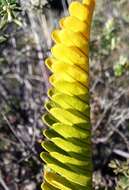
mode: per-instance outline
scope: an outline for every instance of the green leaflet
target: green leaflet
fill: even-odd
[[[60,25],[61,27],[72,31],[76,33],[77,32],[81,32],[85,37],[89,39],[90,33],[90,29],[88,24],[86,23],[88,22],[83,22],[77,18],[73,16],[69,16],[60,20]]]
[[[68,164],[70,165],[71,163],[76,166],[79,166],[80,168],[84,168],[83,169],[88,167],[89,170],[92,170],[92,164],[90,158],[86,158],[88,159],[85,161],[80,160],[73,157],[71,157],[68,155],[69,156],[65,155],[61,154],[62,153],[55,152],[51,152],[50,155],[54,158],[63,163]]]
[[[89,142],[89,140],[87,139],[91,138],[91,133],[88,129],[87,131],[78,127],[78,126],[73,125],[69,126],[71,125],[67,125],[60,123],[56,123],[50,127],[65,138],[78,138],[76,139],[84,141],[88,142],[87,141]]]
[[[76,190],[80,189],[81,190],[85,190],[85,187],[82,186],[74,183],[72,182],[70,182],[65,178],[55,173],[49,172],[48,172],[45,177],[46,178],[46,182],[47,181],[53,185],[53,186],[58,187],[60,188],[58,189],[67,190],[73,189]]]
[[[45,183],[41,185],[41,189],[46,190],[60,190],[58,188],[54,187],[45,181]]]
[[[71,109],[65,110],[67,109],[57,108],[54,108],[50,109],[51,116],[52,115],[59,121],[65,124],[69,124],[68,125],[72,123],[73,124],[83,123],[87,123],[89,122],[89,118],[88,118],[75,110]]]
[[[63,164],[49,155],[48,153],[42,153],[42,157],[47,164],[49,168],[50,168],[56,172],[57,173],[64,177],[72,182],[75,182],[80,185],[85,186],[87,185],[91,177],[91,172],[87,171],[87,174],[80,174],[80,172],[78,172],[78,173],[70,169],[67,165]]]
[[[45,104],[46,113],[42,118],[43,122],[49,127],[42,133],[47,139],[41,143],[44,150],[40,155],[42,159],[46,164],[47,168],[44,172],[44,182],[41,187],[44,190],[92,190],[92,169],[93,171],[92,158],[91,133],[90,112],[90,108],[89,101],[90,103],[89,84],[89,47],[90,29],[93,11],[95,4],[95,0],[83,0],[83,4],[76,1],[72,2],[69,8],[70,15],[60,20],[60,29],[53,30],[52,37],[55,43],[51,50],[52,56],[46,59],[45,63],[46,65],[52,73],[49,79],[49,81],[52,87],[48,91],[49,100]]]
[[[86,41],[85,37],[80,33],[75,33],[71,31],[66,29],[61,29],[63,30],[57,30],[53,31],[52,36],[53,40],[57,43],[62,43],[67,46],[69,47],[72,46],[77,46],[82,52],[88,56],[89,54],[89,45],[88,40]],[[69,40],[70,39],[72,40]]]
[[[70,96],[66,94],[63,94],[63,99],[62,97],[62,94],[60,93],[59,93],[54,95],[50,98],[61,107],[62,107],[66,109],[73,108],[76,110],[80,111],[83,114],[89,117],[90,115],[90,109],[89,105],[82,101],[78,98],[75,96]],[[87,102],[88,102],[89,97],[86,98]]]

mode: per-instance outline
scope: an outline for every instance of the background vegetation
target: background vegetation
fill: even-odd
[[[41,121],[41,117],[44,112],[43,104],[46,99],[46,93],[49,86],[48,81],[49,72],[44,65],[44,59],[49,55],[52,42],[50,36],[51,30],[57,26],[59,18],[67,14],[67,7],[71,0],[22,0],[18,1],[14,0],[0,0],[0,111],[0,190],[33,190],[40,189],[40,184],[42,180],[42,162],[39,157],[41,150],[40,142],[43,140],[42,131],[45,127]],[[91,118],[93,129],[93,135],[92,139],[93,145],[93,153],[94,171],[93,180],[94,190],[129,190],[129,52],[129,2],[126,0],[98,0],[92,28],[90,61],[91,89]]]

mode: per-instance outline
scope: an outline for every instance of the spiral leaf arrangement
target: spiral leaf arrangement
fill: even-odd
[[[90,31],[92,16],[95,4],[95,0],[83,0],[83,4],[75,1],[70,4],[69,9],[70,16],[64,18],[60,20],[60,29],[53,31],[52,36],[55,43],[51,50],[52,54],[45,62],[48,68],[51,70],[52,74],[49,79],[52,87],[48,92],[49,101],[45,105],[47,112],[43,117],[43,121],[49,128],[43,131],[46,138],[46,140],[42,142],[42,147],[47,151],[41,152],[41,157],[46,163],[44,174],[44,181],[42,185],[43,190],[92,190],[92,158],[91,135],[90,113],[89,96],[89,47]]]

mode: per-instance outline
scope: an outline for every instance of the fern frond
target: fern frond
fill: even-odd
[[[44,131],[44,135],[47,139],[42,143],[42,147],[47,151],[41,153],[41,158],[45,161],[46,165],[44,173],[44,182],[42,185],[43,190],[92,190],[92,158],[91,135],[90,113],[89,96],[89,47],[90,31],[92,16],[95,4],[95,0],[83,0],[83,4],[75,1],[70,4],[69,9],[70,16],[64,18],[60,20],[60,29],[56,29],[52,34],[52,37],[56,44],[51,48],[52,56],[45,61],[48,68],[51,70],[52,74],[49,79],[52,87],[48,92],[49,101],[45,105],[47,112],[43,117],[44,123],[48,125],[48,129]]]

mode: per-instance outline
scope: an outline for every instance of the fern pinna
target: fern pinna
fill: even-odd
[[[47,112],[43,117],[43,121],[49,127],[44,132],[46,140],[42,142],[42,147],[47,151],[41,152],[41,158],[45,161],[46,165],[44,171],[44,181],[42,185],[43,190],[92,190],[92,159],[91,136],[90,111],[89,98],[89,47],[90,31],[92,16],[95,4],[95,0],[83,0],[83,4],[75,1],[70,4],[69,9],[70,16],[68,16],[60,20],[60,29],[56,29],[52,34],[52,37],[55,43],[51,50],[52,56],[47,59],[45,63],[52,73],[49,79],[52,86],[48,93],[49,101],[45,105]]]

